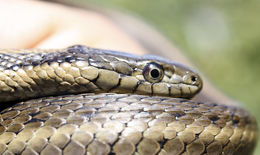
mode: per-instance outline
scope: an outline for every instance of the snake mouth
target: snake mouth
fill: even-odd
[[[169,91],[170,89],[169,93],[171,97],[186,98],[191,98],[197,94],[201,89],[201,87],[194,85],[193,85],[182,83],[178,84],[173,84],[171,85]]]
[[[168,83],[169,95],[169,96],[173,97],[182,98],[191,98],[200,92],[202,88],[203,84],[201,77],[197,74],[193,72],[185,72],[185,74],[178,74],[180,75],[175,74],[169,79],[165,80],[166,83]],[[159,91],[156,93],[160,93]],[[158,85],[160,85],[159,83]]]
[[[191,98],[197,94],[201,89],[201,87],[199,86],[182,83],[171,84],[167,83],[156,83],[152,85],[152,95],[157,96],[166,96],[176,98]]]

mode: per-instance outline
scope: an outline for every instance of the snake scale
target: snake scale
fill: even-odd
[[[79,45],[63,49],[43,50],[38,49],[34,50],[0,50],[0,97],[2,109],[0,113],[0,154],[47,155],[79,155],[84,154],[93,155],[118,154],[127,155],[133,154],[137,155],[194,154],[252,154],[257,138],[257,129],[256,120],[245,110],[238,106],[231,106],[214,103],[205,103],[192,101],[191,98],[202,89],[202,81],[199,75],[189,68],[162,58],[151,56],[137,56],[129,54],[106,50],[95,49]]]

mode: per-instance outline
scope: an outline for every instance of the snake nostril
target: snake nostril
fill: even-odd
[[[192,82],[196,82],[197,81],[197,77],[193,75],[191,77]]]

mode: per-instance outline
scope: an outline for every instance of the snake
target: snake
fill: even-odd
[[[15,154],[30,155],[64,155],[104,155],[108,154],[131,155],[157,155],[178,154],[183,155],[216,154],[252,154],[257,141],[257,126],[255,118],[242,107],[225,104],[193,101],[192,97],[199,93],[203,86],[201,78],[198,73],[188,67],[157,56],[147,55],[141,56],[109,50],[92,48],[81,45],[76,45],[61,49],[0,49],[0,98],[1,102],[0,121],[0,154],[11,155]]]

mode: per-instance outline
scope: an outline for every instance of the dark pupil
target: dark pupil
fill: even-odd
[[[157,69],[153,69],[152,71],[151,69],[151,74],[152,78],[158,78],[159,76],[159,71]]]

